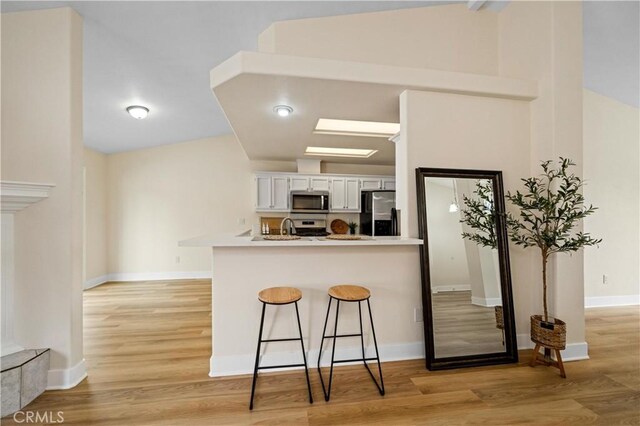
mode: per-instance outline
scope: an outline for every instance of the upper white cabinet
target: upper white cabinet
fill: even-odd
[[[256,211],[280,211],[285,212],[289,210],[289,176],[265,175],[256,175]]]
[[[382,181],[382,189],[385,190],[394,190],[396,189],[395,178],[383,178]]]
[[[329,191],[329,177],[311,176],[290,176],[290,191]]]
[[[327,177],[310,177],[309,182],[311,192],[312,191],[329,191],[329,178]]]
[[[334,212],[338,211],[343,212],[360,212],[360,180],[357,178],[348,178],[340,177],[331,179],[330,204],[330,210]]]
[[[368,177],[366,178],[361,178],[360,181],[361,186],[361,190],[378,190],[382,189],[382,179],[378,178]]]
[[[330,212],[359,212],[361,191],[380,190],[395,190],[395,178],[388,176],[381,177],[375,176],[331,175],[303,175],[292,173],[263,172],[255,174],[256,190],[256,212],[290,212],[290,191],[328,191],[330,195]]]
[[[307,176],[297,176],[295,177],[291,177],[290,183],[290,187],[291,191],[308,191],[309,189],[309,177]]]

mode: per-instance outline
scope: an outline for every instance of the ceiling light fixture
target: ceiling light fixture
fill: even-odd
[[[307,147],[304,155],[319,156],[339,157],[362,158],[368,158],[375,154],[379,150],[367,149],[345,148],[317,147]]]
[[[149,109],[143,106],[135,105],[133,105],[128,107],[127,106],[126,110],[131,116],[137,119],[143,119],[147,117],[149,113]]]
[[[394,135],[400,131],[400,124],[387,122],[362,121],[331,119],[320,118],[317,123],[314,132],[315,134],[338,135],[354,136],[375,137],[383,137],[388,138]]]
[[[290,115],[293,111],[293,108],[287,105],[278,105],[273,108],[273,110],[278,116],[282,117],[286,117]]]

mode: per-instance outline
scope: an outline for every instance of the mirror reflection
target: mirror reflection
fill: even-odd
[[[499,260],[492,179],[425,177],[425,191],[428,243],[433,336],[435,357],[441,358],[505,352]]]

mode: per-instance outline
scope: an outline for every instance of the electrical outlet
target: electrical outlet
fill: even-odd
[[[423,311],[421,307],[416,307],[418,308],[414,308],[414,322],[423,322]]]
[[[607,285],[608,283],[608,275],[604,274],[603,273],[602,279],[602,283],[603,285]]]
[[[245,225],[245,218],[238,218],[238,225]]]
[[[180,260],[180,256],[176,256],[175,261],[176,264],[179,264],[181,259]]]

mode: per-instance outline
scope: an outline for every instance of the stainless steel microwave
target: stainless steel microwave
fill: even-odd
[[[310,192],[306,191],[292,191],[290,194],[291,199],[290,200],[291,212],[296,213],[329,213],[329,192],[323,191]]]

